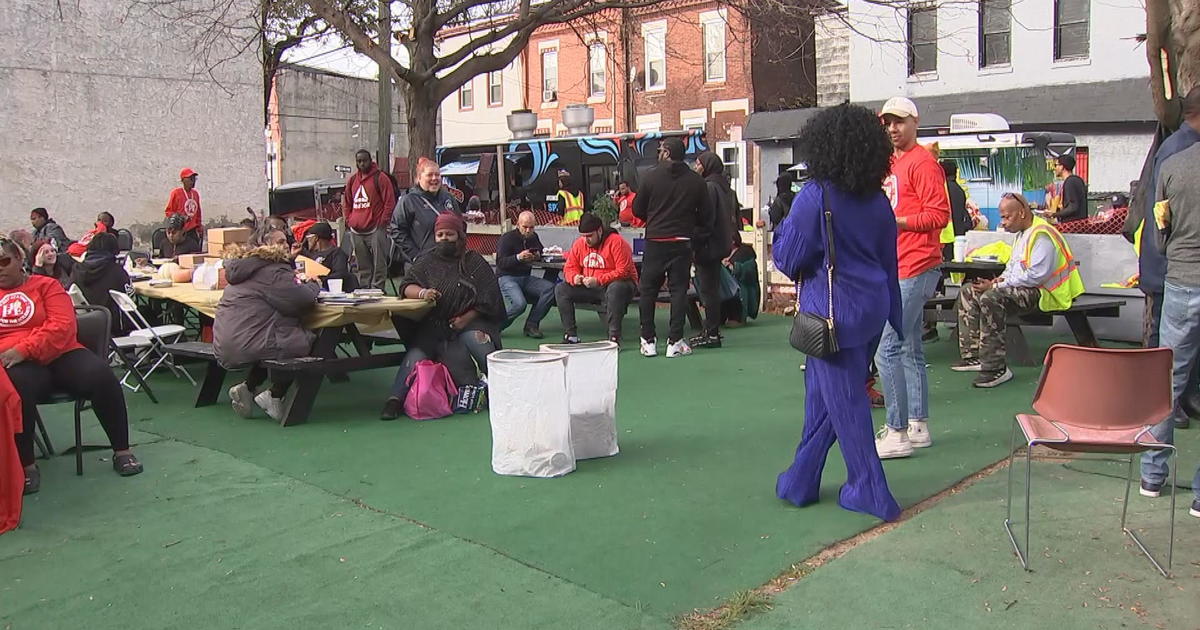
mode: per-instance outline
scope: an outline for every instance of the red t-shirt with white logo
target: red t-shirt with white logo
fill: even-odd
[[[914,277],[940,265],[942,261],[940,233],[950,220],[950,209],[945,175],[937,160],[924,147],[917,145],[911,150],[892,158],[891,173],[884,181],[883,190],[888,197],[897,217],[907,217],[907,227],[899,230],[897,239],[899,279]]]
[[[190,231],[198,229],[202,223],[202,216],[199,191],[194,188],[190,191],[186,191],[181,187],[177,187],[171,191],[165,211],[165,216],[168,218],[175,214],[179,214],[185,217],[184,231]]]
[[[13,289],[0,289],[0,353],[14,347],[30,361],[45,365],[69,351],[83,347],[77,340],[77,323],[72,301],[56,278],[36,275],[29,277],[25,283]]]

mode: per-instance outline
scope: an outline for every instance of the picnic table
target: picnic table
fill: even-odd
[[[989,279],[998,277],[1004,272],[1006,265],[1000,262],[986,261],[945,261],[940,266],[943,274],[960,273],[964,275],[966,280],[983,279]]]
[[[433,305],[423,300],[385,297],[378,301],[354,305],[335,305],[319,303],[302,320],[303,326],[318,333],[311,356],[292,360],[263,362],[269,371],[287,373],[295,377],[295,385],[287,399],[283,427],[305,422],[310,414],[323,381],[344,382],[348,372],[400,365],[405,352],[371,353],[372,346],[361,333],[395,328],[398,319],[420,320]],[[197,289],[190,284],[178,284],[167,287],[151,287],[148,282],[134,283],[134,292],[149,298],[176,301],[210,317],[214,316],[223,291]],[[222,388],[226,370],[218,364],[209,344],[192,343],[176,344],[178,355],[206,360],[210,363],[196,400],[197,407],[215,404]],[[353,343],[357,356],[338,357],[336,351],[345,334]]]

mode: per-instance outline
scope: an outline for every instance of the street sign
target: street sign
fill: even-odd
[[[341,174],[347,174],[351,173],[353,169],[351,166],[343,165],[334,165],[333,170]]]

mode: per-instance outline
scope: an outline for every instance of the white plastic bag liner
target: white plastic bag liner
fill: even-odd
[[[616,397],[618,381],[618,344],[610,340],[577,344],[541,344],[540,350],[546,352],[560,352],[568,355],[567,368],[567,386],[571,423],[572,445],[577,460],[611,456],[618,453],[616,417]]]
[[[540,477],[556,477],[572,472],[576,467],[571,441],[571,428],[566,385],[567,355],[563,353],[501,350],[488,355],[488,394],[493,443],[492,466],[494,472],[501,475]]]

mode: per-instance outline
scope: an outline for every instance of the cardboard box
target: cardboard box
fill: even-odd
[[[214,228],[206,231],[206,235],[207,239],[210,244],[219,243],[223,244],[238,243],[245,243],[249,241],[251,237],[251,232],[250,228],[242,227],[234,228]]]
[[[192,269],[211,257],[207,254],[185,254],[178,257],[178,262],[181,268]]]
[[[209,241],[208,246],[207,256],[214,258],[223,258],[226,245],[225,243],[218,243]]]

